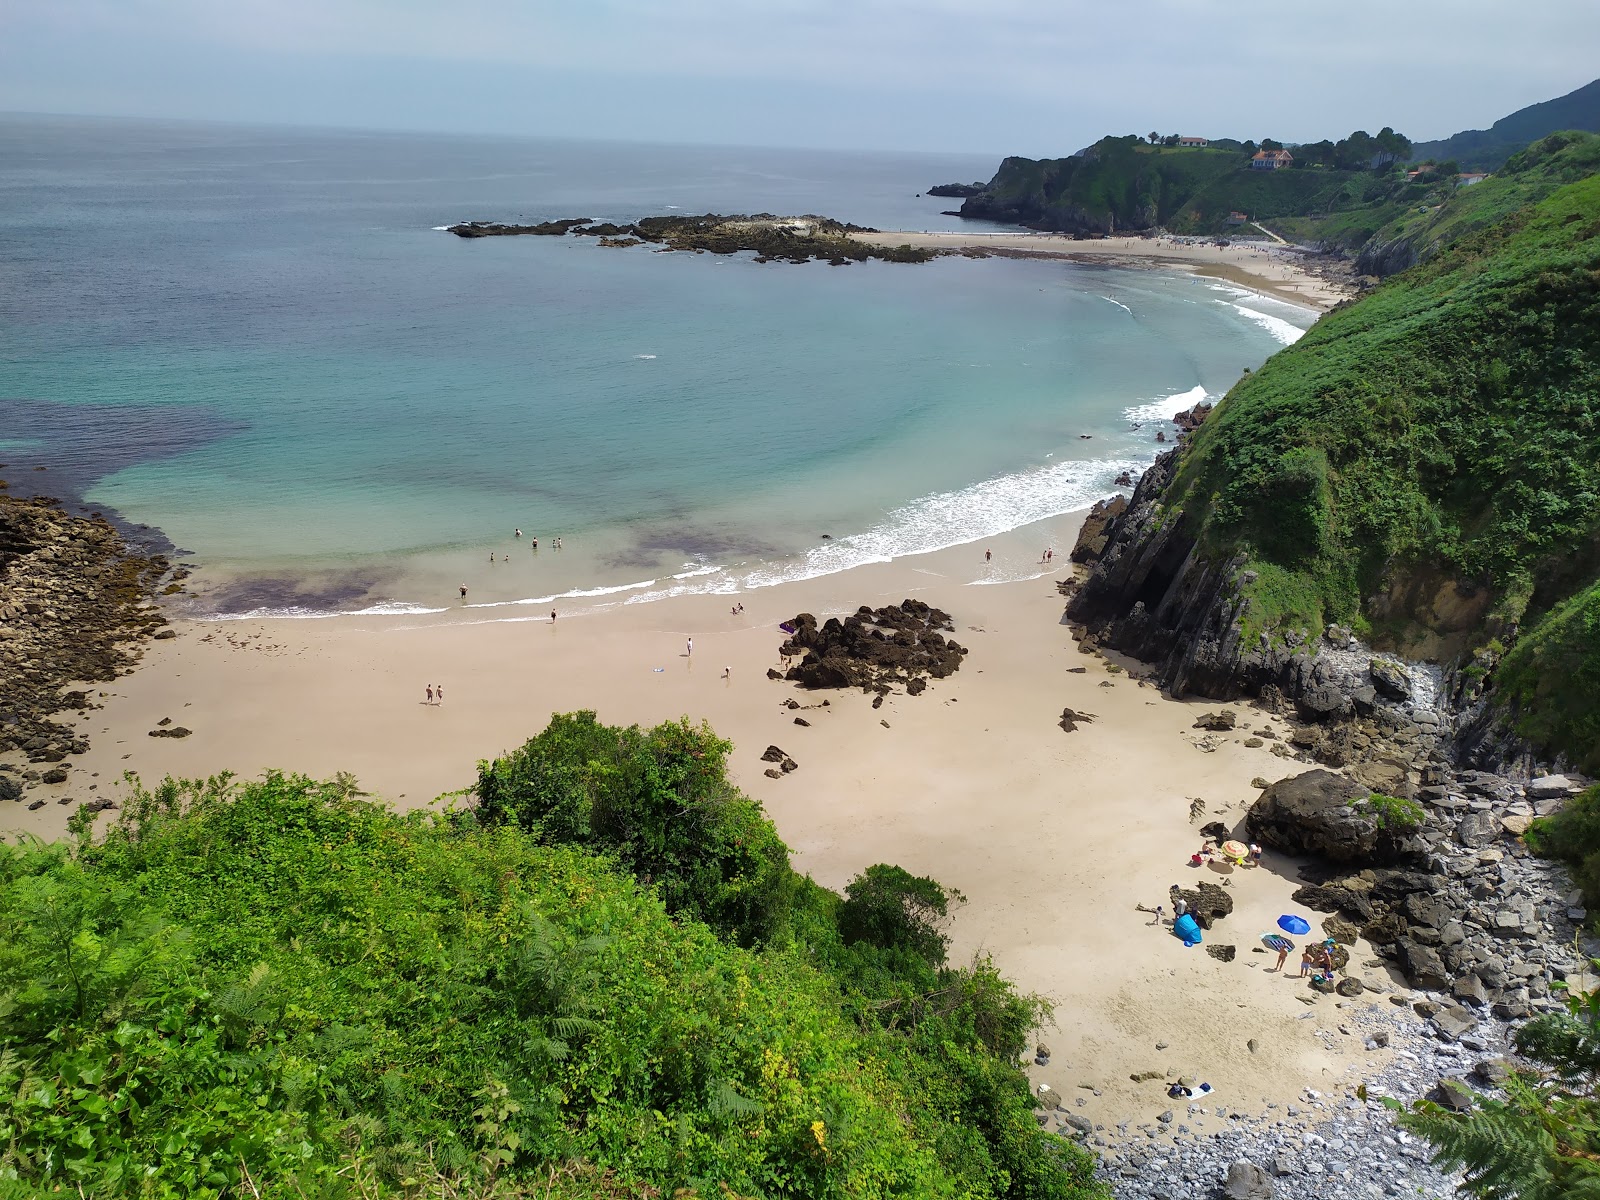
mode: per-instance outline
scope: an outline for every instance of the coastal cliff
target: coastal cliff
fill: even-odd
[[[1276,688],[1308,717],[1350,714],[1378,678],[1360,679],[1327,650],[1354,637],[1380,650],[1441,665],[1444,705],[1478,730],[1471,743],[1487,754],[1517,753],[1516,738],[1591,771],[1600,765],[1600,740],[1588,715],[1600,708],[1600,645],[1585,635],[1600,579],[1600,375],[1589,332],[1600,319],[1600,177],[1565,187],[1492,227],[1466,234],[1436,257],[1325,317],[1306,337],[1236,385],[1185,446],[1163,456],[1142,480],[1126,511],[1103,529],[1104,549],[1067,611],[1093,641],[1156,664],[1161,682],[1176,693],[1230,698]]]

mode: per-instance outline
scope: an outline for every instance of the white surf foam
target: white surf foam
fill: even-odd
[[[1108,296],[1101,295],[1100,298],[1105,300],[1113,304],[1127,312],[1131,315],[1133,310],[1127,305]]]
[[[1170,421],[1177,415],[1206,400],[1209,394],[1202,385],[1196,385],[1190,389],[1125,409],[1123,414],[1129,421],[1142,423],[1147,422]]]
[[[1282,344],[1289,345],[1300,339],[1306,331],[1279,317],[1240,304],[1224,301],[1241,314],[1260,325]]]
[[[342,616],[377,616],[426,615],[444,612],[445,608],[424,606],[407,602],[388,600],[356,610],[317,610],[302,606],[264,607],[238,612],[211,614],[197,619],[212,621],[230,621],[254,619],[318,619]]]
[[[655,360],[658,356],[654,354],[636,354],[632,357],[637,360]]]
[[[505,601],[493,601],[476,603],[464,606],[469,609],[491,609],[532,605],[541,605],[568,599],[587,599],[623,593],[653,587],[658,580],[646,580],[606,587],[572,589],[564,592],[549,595]]]

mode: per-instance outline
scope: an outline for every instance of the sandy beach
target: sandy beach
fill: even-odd
[[[1234,826],[1257,793],[1252,778],[1274,779],[1304,768],[1242,741],[1274,723],[1242,707],[1239,728],[1202,749],[1194,718],[1218,706],[1172,702],[1119,666],[1080,652],[1064,624],[1057,586],[1079,517],[1061,517],[980,543],[732,596],[700,595],[592,611],[475,622],[468,609],[422,618],[333,618],[182,622],[175,639],[151,644],[139,669],[96,691],[100,707],[79,717],[92,743],[65,785],[34,788],[26,798],[117,796],[125,769],[149,781],[230,770],[248,778],[273,767],[323,776],[350,770],[368,791],[407,808],[471,785],[476,764],[539,732],[552,712],[591,708],[610,723],[705,720],[732,742],[735,780],[765,804],[803,871],[837,889],[868,864],[890,861],[959,889],[969,900],[954,922],[955,957],[988,953],[1005,974],[1056,1003],[1051,1065],[1033,1072],[1097,1122],[1148,1121],[1171,1106],[1162,1083],[1129,1078],[1149,1070],[1207,1081],[1230,1111],[1260,1112],[1313,1086],[1327,1094],[1358,1083],[1374,1058],[1338,1029],[1339,1017],[1334,996],[1307,1007],[1304,982],[1271,973],[1258,939],[1291,904],[1296,864],[1269,856],[1262,868],[1204,877],[1230,886],[1238,908],[1206,940],[1239,948],[1231,964],[1183,946],[1136,905],[1165,903],[1169,884],[1191,884],[1198,825],[1217,819]],[[970,653],[962,670],[916,697],[893,696],[876,712],[860,693],[808,693],[764,675],[777,662],[778,622],[806,610],[823,617],[910,596],[949,610]],[[71,808],[51,803],[32,813],[19,803],[0,807],[0,829],[59,835]],[[772,743],[794,757],[800,770],[774,781],[758,756]],[[182,740],[147,736],[163,717],[194,731]],[[1064,706],[1096,716],[1071,734],[1058,726]],[[425,685],[444,685],[443,704],[425,703]]]
[[[1352,289],[1307,270],[1298,251],[1261,242],[1238,242],[1228,245],[1178,239],[1119,236],[1082,240],[1063,235],[1022,231],[1015,233],[945,233],[886,231],[853,235],[858,239],[875,245],[931,247],[957,252],[968,250],[1032,257],[1062,258],[1074,261],[1184,270],[1225,281],[1322,312],[1354,294]]]

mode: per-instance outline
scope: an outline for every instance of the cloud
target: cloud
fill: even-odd
[[[351,77],[386,94],[398,124],[406,124],[407,95],[445,78],[466,88],[454,101],[469,110],[474,86],[466,70],[482,68],[482,119],[505,127],[495,103],[519,91],[545,96],[556,83],[581,96],[610,126],[664,122],[737,138],[779,115],[772,99],[813,108],[822,125],[838,125],[854,105],[863,124],[902,134],[905,145],[930,146],[954,118],[966,140],[987,127],[992,144],[1067,151],[1104,132],[1195,127],[1203,132],[1305,139],[1391,124],[1419,138],[1443,135],[1587,82],[1600,36],[1600,7],[1591,0],[1535,0],[1508,20],[1501,0],[1349,0],[1336,9],[1271,0],[1078,0],[588,0],[584,4],[494,0],[52,0],[51,4],[13,7],[0,36],[57,61],[43,94],[71,93],[76,48],[120,44],[172,79],[205,78],[202,61],[238,61],[245,73],[278,71],[288,87],[348,64]],[[0,84],[0,104],[30,108],[28,79],[45,75],[38,63],[19,80]],[[369,94],[341,103],[335,88],[325,96],[329,123],[368,109]],[[107,79],[83,73],[84,93],[105,96]],[[209,97],[193,93],[190,106],[203,113]],[[258,119],[276,117],[264,99]]]

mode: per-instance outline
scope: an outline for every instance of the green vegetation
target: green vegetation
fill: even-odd
[[[1586,904],[1600,911],[1600,786],[1595,786],[1571,799],[1558,813],[1533,820],[1525,836],[1527,843],[1539,854],[1565,863],[1584,892]]]
[[[1375,815],[1379,830],[1405,832],[1421,828],[1426,820],[1426,811],[1420,803],[1414,800],[1374,793],[1356,802],[1356,807],[1369,811]]]
[[[1600,773],[1600,582],[1562,601],[1518,641],[1501,664],[1497,677],[1501,698],[1512,709],[1516,731],[1535,745],[1564,747],[1579,768],[1591,774]]]
[[[1496,121],[1490,129],[1463,131],[1441,141],[1419,144],[1412,149],[1416,158],[1454,159],[1460,162],[1463,169],[1477,171],[1495,171],[1514,153],[1534,141],[1558,130],[1580,130],[1600,132],[1600,80],[1596,80],[1562,97],[1529,106]]]
[[[1467,234],[1489,226],[1544,198],[1565,184],[1586,178],[1600,171],[1600,135],[1578,132],[1560,132],[1549,136],[1512,155],[1496,174],[1478,184],[1458,185],[1453,170],[1442,169],[1421,176],[1388,203],[1397,211],[1364,240],[1372,243],[1368,254],[1401,241],[1408,244],[1413,252],[1407,258],[1423,260]],[[1361,217],[1360,212],[1342,214],[1349,222]]]
[[[1507,676],[1532,706],[1522,719],[1554,748],[1591,760],[1596,741],[1583,739],[1600,701],[1594,670],[1574,670],[1554,686],[1517,664],[1594,653],[1592,600],[1564,605],[1565,598],[1593,586],[1600,571],[1600,368],[1591,331],[1600,326],[1600,176],[1566,186],[1322,319],[1306,336],[1238,383],[1198,432],[1164,503],[1183,508],[1208,557],[1247,559],[1242,589],[1250,605],[1243,619],[1250,629],[1313,635],[1329,620],[1367,622],[1402,650],[1421,644],[1451,652],[1522,627],[1526,648]],[[1560,704],[1535,714],[1551,686],[1560,688]]]
[[[1458,1113],[1426,1100],[1407,1113],[1392,1098],[1384,1102],[1400,1114],[1399,1125],[1433,1143],[1436,1164],[1465,1171],[1464,1194],[1486,1200],[1575,1200],[1600,1194],[1600,992],[1584,997],[1568,997],[1565,1011],[1536,1017],[1513,1035],[1518,1052],[1533,1065],[1512,1075],[1504,1085],[1504,1100],[1472,1093],[1459,1083],[1452,1084],[1473,1101],[1470,1111]]]
[[[358,796],[347,777],[326,783],[275,774],[249,785],[223,778],[136,791],[98,845],[81,824],[77,845],[0,846],[0,1196],[456,1196],[1067,1197],[1099,1196],[1085,1152],[1039,1129],[1017,1058],[1043,1011],[984,964],[947,967],[942,929],[952,898],[933,882],[881,864],[865,871],[844,899],[787,870],[787,853],[756,805],[728,787],[721,773],[726,746],[702,728],[610,729],[579,713],[480,773],[496,796],[481,812],[395,814]]]

